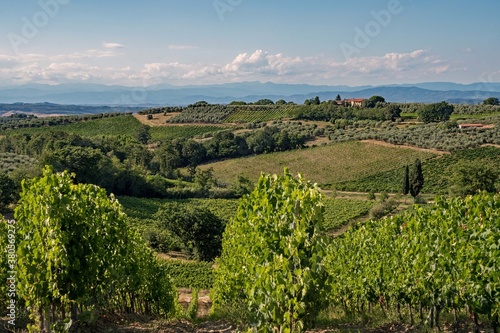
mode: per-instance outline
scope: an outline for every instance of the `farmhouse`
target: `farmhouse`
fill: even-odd
[[[351,99],[344,99],[342,102],[343,105],[346,106],[356,107],[360,107],[362,106],[362,102],[366,99],[362,98],[353,98]]]

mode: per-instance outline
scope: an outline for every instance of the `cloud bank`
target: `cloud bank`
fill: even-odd
[[[117,43],[103,42],[101,48],[72,53],[49,56],[38,54],[22,54],[12,55],[0,53],[0,79],[4,84],[42,83],[53,84],[73,82],[86,82],[140,86],[162,83],[195,84],[205,84],[255,80],[285,83],[336,84],[340,83],[351,84],[358,82],[393,82],[399,79],[424,81],[437,75],[466,70],[450,61],[438,57],[427,50],[417,50],[406,53],[389,53],[377,56],[354,57],[341,61],[324,56],[306,57],[289,56],[281,53],[275,54],[260,50],[249,53],[240,53],[227,63],[215,64],[172,62],[162,62],[146,63],[137,67],[127,66],[117,67],[113,59],[124,55],[125,46]],[[169,50],[185,50],[195,48],[194,46],[170,45]]]

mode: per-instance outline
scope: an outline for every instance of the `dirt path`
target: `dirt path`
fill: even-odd
[[[90,326],[79,327],[80,332],[134,333],[213,333],[218,332],[222,333],[237,332],[241,332],[241,329],[226,321],[222,320],[210,320],[194,323],[184,320],[173,320],[169,321],[159,320],[145,316],[137,316],[117,317],[111,317],[101,318],[98,323]],[[338,323],[327,326],[317,328],[305,331],[312,333],[384,333],[390,332],[395,333],[412,333],[429,332],[429,329],[425,327],[411,326],[405,323],[390,322],[373,327],[369,327],[360,323]],[[474,332],[471,323],[462,321],[458,329],[449,324],[441,326],[441,332],[446,333],[467,333]],[[479,328],[481,332],[492,332],[487,323],[482,323]],[[78,329],[71,331],[78,332]]]
[[[199,290],[198,294],[197,309],[198,309],[197,314],[197,318],[203,318],[208,316],[212,305],[212,302],[210,298],[210,290]],[[179,298],[179,304],[185,309],[187,309],[192,300],[192,289],[182,288],[178,290]]]
[[[383,141],[373,140],[363,140],[359,141],[362,142],[374,144],[389,147],[398,148],[411,149],[417,151],[428,152],[439,155],[443,155],[450,154],[450,152],[448,151],[442,151],[435,149],[419,148],[419,147],[404,145],[397,145],[389,143]]]
[[[367,221],[370,217],[369,214],[368,214],[357,217],[346,224],[334,230],[328,232],[328,236],[335,238],[342,234],[350,228],[350,227],[355,225],[361,222]]]
[[[480,146],[483,147],[491,147],[500,148],[500,145],[496,144],[484,144]]]

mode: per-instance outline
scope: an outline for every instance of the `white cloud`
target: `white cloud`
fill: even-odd
[[[191,45],[181,45],[171,44],[170,46],[169,44],[169,49],[172,50],[176,50],[180,51],[185,50],[189,50],[198,49],[199,47]]]
[[[47,57],[51,60],[56,61],[63,61],[71,59],[83,59],[88,58],[86,59],[107,58],[114,57],[119,55],[122,53],[119,53],[114,50],[105,50],[91,49],[80,52],[76,52],[67,54],[61,54],[53,56]]]
[[[118,49],[125,48],[127,47],[123,45],[118,43],[103,42],[102,45],[104,48],[111,49]]]
[[[389,53],[378,56],[354,57],[341,61],[323,56],[309,57],[293,57],[279,53],[275,54],[260,50],[250,53],[241,53],[226,63],[218,64],[171,62],[153,62],[135,66],[125,63],[117,64],[112,57],[122,55],[116,51],[121,48],[106,47],[102,49],[93,49],[80,52],[47,56],[36,54],[20,54],[16,55],[0,54],[0,80],[4,83],[19,83],[34,82],[51,84],[78,81],[86,81],[99,83],[144,86],[165,82],[187,84],[195,83],[201,84],[256,80],[289,83],[335,83],[354,84],[360,82],[368,83],[393,82],[400,79],[407,81],[411,79],[424,80],[451,72],[464,69],[449,61],[438,58],[428,50],[417,50],[405,53]]]

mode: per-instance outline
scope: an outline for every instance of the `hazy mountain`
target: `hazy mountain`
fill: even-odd
[[[212,103],[228,103],[234,100],[240,100],[251,102],[264,98],[275,100],[281,99],[302,103],[305,99],[319,96],[321,100],[333,99],[339,94],[344,98],[362,97],[367,98],[374,95],[382,95],[387,101],[396,102],[430,102],[447,101],[459,103],[478,103],[489,97],[500,97],[500,83],[475,83],[466,85],[447,82],[439,82],[378,86],[319,86],[303,84],[278,84],[270,82],[242,82],[213,85],[206,85],[176,86],[165,84],[146,87],[109,86],[105,85],[80,83],[73,84],[51,85],[32,84],[20,86],[0,88],[0,103],[41,103],[46,102],[62,104],[99,105],[184,105],[203,100]]]

